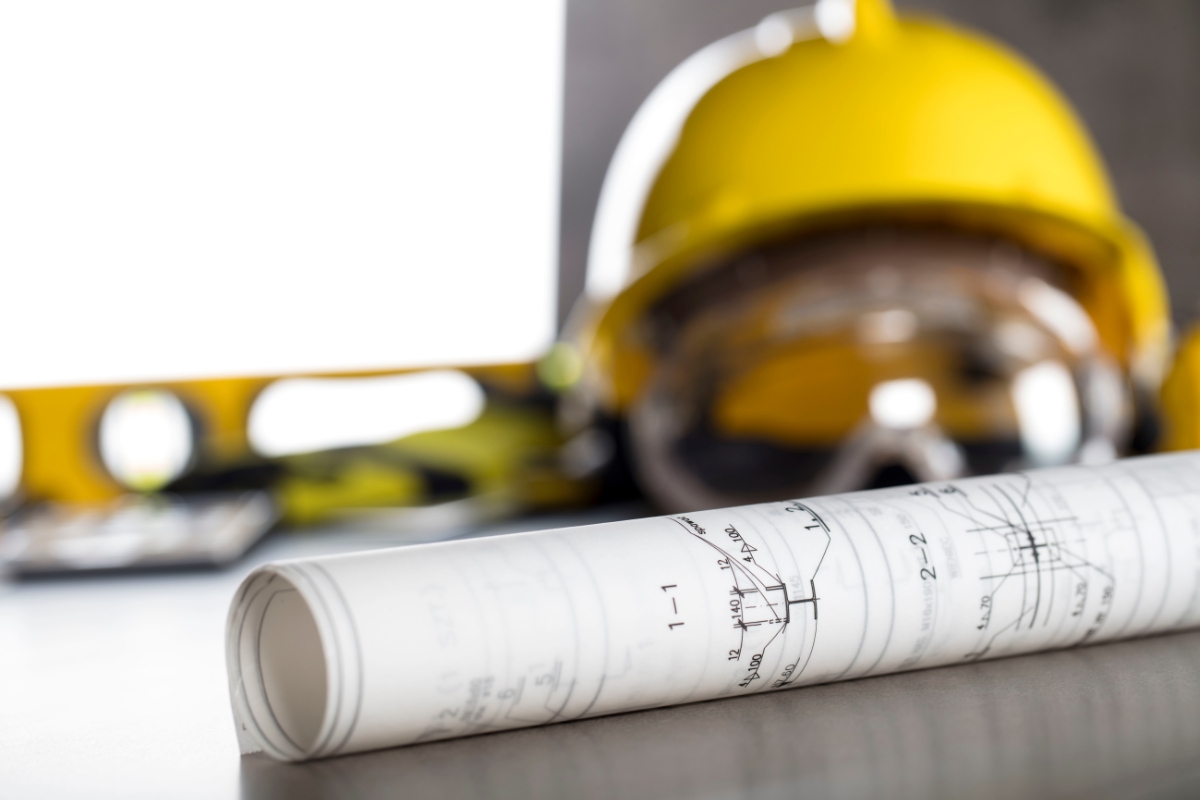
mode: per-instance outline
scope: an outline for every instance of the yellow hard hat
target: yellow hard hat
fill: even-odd
[[[586,292],[568,327],[578,377],[563,406],[567,422],[610,420],[629,435],[637,476],[665,506],[728,505],[774,494],[861,487],[884,452],[913,452],[901,482],[1023,466],[1111,458],[1129,439],[1134,396],[1152,397],[1161,382],[1171,334],[1165,291],[1152,251],[1138,229],[1121,215],[1096,148],[1066,102],[1036,70],[996,43],[935,20],[896,16],[886,0],[821,0],[815,6],[771,15],[756,27],[710,45],[677,67],[644,102],[619,144],[602,189],[591,240]],[[879,263],[903,273],[905,308],[896,299],[849,306],[844,298],[877,294]],[[966,351],[984,352],[990,336],[994,381],[983,391]],[[1028,358],[1003,355],[1021,350],[1035,328],[1048,335]],[[903,333],[905,350],[891,344],[908,320],[920,320],[923,333]],[[842,328],[821,323],[825,309],[842,303]],[[863,232],[900,231],[882,246]],[[773,274],[775,283],[734,275],[747,270]],[[964,314],[989,320],[969,331],[960,324]],[[757,299],[739,304],[737,293],[751,284]],[[1004,246],[1021,255],[993,257]],[[716,478],[687,475],[707,468]]]
[[[1006,238],[1074,272],[1073,293],[1092,319],[1104,348],[1138,384],[1153,389],[1160,382],[1169,345],[1169,317],[1164,288],[1152,251],[1138,229],[1120,214],[1097,150],[1067,103],[1035,69],[995,42],[935,20],[895,15],[886,0],[823,0],[814,7],[770,16],[762,24],[703,49],[668,76],[637,114],[616,153],[601,195],[589,258],[587,294],[573,321],[590,391],[602,409],[618,415],[637,397],[653,367],[654,356],[636,322],[663,293],[726,255],[783,235],[875,221],[934,223]]]

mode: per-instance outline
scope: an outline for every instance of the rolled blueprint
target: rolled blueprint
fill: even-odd
[[[970,661],[1180,629],[1200,625],[1200,452],[1129,459],[1100,467],[1068,467],[595,525],[269,564],[250,574],[235,597],[228,622],[227,659],[235,718],[243,750],[296,760]]]

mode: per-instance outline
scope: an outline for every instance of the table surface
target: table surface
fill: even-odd
[[[233,568],[221,571],[0,583],[0,797],[405,798],[543,798],[1004,797],[1200,797],[1200,632],[1174,635],[638,713],[351,756],[298,765],[238,755],[227,693],[223,651],[225,615],[234,590],[249,570],[268,560],[403,544],[397,535],[327,531],[275,535]],[[476,534],[597,521],[637,512],[618,508],[581,516],[508,523]]]

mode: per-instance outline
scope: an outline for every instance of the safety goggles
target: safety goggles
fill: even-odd
[[[1091,318],[1072,294],[1072,274],[1001,240],[938,229],[881,228],[828,234],[761,248],[713,266],[660,300],[646,317],[644,333],[658,356],[654,375],[628,417],[633,465],[643,487],[667,508],[719,507],[771,498],[846,491],[1039,466],[1110,460],[1127,444],[1134,416],[1132,393],[1120,368],[1102,348]]]

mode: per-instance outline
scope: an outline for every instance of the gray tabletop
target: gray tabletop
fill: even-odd
[[[229,600],[246,571],[266,560],[399,544],[394,535],[331,532],[274,537],[231,571],[0,584],[0,797],[512,798],[1035,797],[1200,797],[1200,633],[1183,634],[570,723],[293,765],[238,755],[227,695],[223,657],[224,620]],[[538,519],[537,528],[594,518]]]

